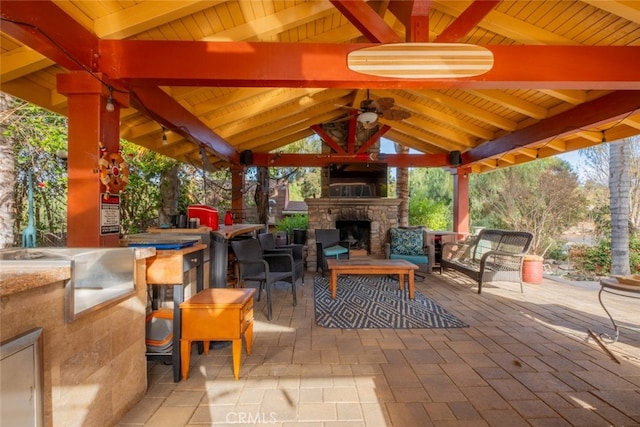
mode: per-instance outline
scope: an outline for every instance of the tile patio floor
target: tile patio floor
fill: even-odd
[[[119,426],[142,426],[167,427],[214,425],[349,426],[640,426],[640,333],[622,329],[620,341],[606,346],[621,363],[617,363],[588,336],[588,328],[597,333],[611,331],[610,323],[597,300],[597,286],[545,280],[542,285],[526,285],[522,295],[516,283],[491,283],[478,295],[472,283],[455,274],[434,274],[415,285],[418,291],[435,300],[471,327],[456,329],[341,330],[320,328],[314,324],[313,274],[308,273],[305,286],[299,288],[297,307],[292,307],[290,291],[274,290],[274,320],[267,322],[263,300],[256,304],[253,354],[243,356],[239,381],[233,380],[230,347],[214,350],[207,356],[194,354],[189,380],[174,384],[170,366],[149,364],[148,393],[121,421]],[[640,301],[610,296],[608,307],[629,325],[640,325]]]

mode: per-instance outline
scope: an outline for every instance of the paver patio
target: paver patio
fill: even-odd
[[[176,426],[263,424],[279,426],[623,426],[640,425],[640,333],[623,329],[618,343],[606,345],[620,362],[616,363],[586,332],[612,332],[610,323],[597,299],[598,286],[591,283],[563,283],[545,279],[542,285],[525,285],[524,295],[514,283],[488,283],[479,296],[473,283],[453,273],[429,275],[425,281],[416,282],[416,290],[435,300],[471,327],[456,329],[407,329],[353,330],[325,329],[315,325],[312,280],[299,290],[298,306],[294,307],[286,290],[274,290],[274,319],[267,322],[263,298],[256,306],[253,354],[243,356],[240,380],[233,379],[231,348],[212,350],[208,356],[194,354],[189,380],[174,384],[169,365],[149,364],[149,392],[121,421],[120,426]],[[640,325],[640,301],[619,299],[608,305],[623,325]]]

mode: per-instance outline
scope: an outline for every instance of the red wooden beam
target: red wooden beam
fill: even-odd
[[[3,1],[0,12],[3,19],[2,24],[2,31],[15,39],[28,46],[70,71],[87,70],[97,71],[99,64],[99,40],[96,36],[73,19],[54,3],[50,1]]]
[[[102,69],[112,77],[125,80],[135,85],[263,87],[306,87],[391,89],[396,88],[444,89],[449,88],[502,89],[512,88],[525,89],[640,89],[640,46],[531,46],[511,45],[484,46],[494,54],[494,66],[489,72],[478,76],[460,79],[404,79],[369,76],[349,70],[346,65],[346,58],[350,51],[374,45],[370,44],[349,44],[218,42],[155,41],[141,40],[103,40],[101,44],[102,52]]]
[[[239,154],[232,146],[184,108],[172,98],[159,88],[140,87],[132,91],[131,102],[136,109],[148,115],[151,119],[156,121],[172,131],[182,135],[187,138],[191,138],[208,147],[220,158],[233,163],[239,163]]]
[[[397,43],[402,41],[401,39],[374,10],[366,3],[362,0],[330,0],[334,7],[371,42],[378,43]]]
[[[429,14],[431,7],[431,0],[414,0],[412,7],[410,21],[406,29],[406,40],[409,42],[429,42]]]
[[[280,167],[326,167],[331,164],[348,163],[380,163],[386,164],[390,167],[443,167],[450,166],[448,153],[434,154],[383,154],[375,155],[363,153],[364,154],[304,154],[282,153],[257,153],[253,152],[253,164],[257,166]]]
[[[367,153],[370,147],[374,144],[385,134],[392,128],[385,124],[380,126],[377,132],[372,135],[367,141],[365,141],[355,154],[363,154]]]
[[[354,149],[357,131],[357,119],[359,115],[354,109],[350,116],[348,128],[348,136],[347,143],[349,152],[352,153],[354,152]]]
[[[342,154],[347,154],[347,152],[328,134],[324,131],[320,125],[312,125],[310,128],[321,138],[326,145],[327,145],[337,153]]]
[[[640,92],[627,90],[611,93],[595,100],[579,105],[570,110],[556,115],[532,125],[462,153],[462,164],[467,164],[493,157],[499,156],[512,150],[570,133],[582,128],[592,128],[625,117],[631,112],[640,109]]]
[[[443,43],[450,42],[459,42],[470,31],[477,26],[480,21],[501,1],[499,0],[476,0],[464,10],[442,33],[438,35],[434,41]]]

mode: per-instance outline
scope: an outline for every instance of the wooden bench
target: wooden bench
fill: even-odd
[[[533,238],[532,233],[521,231],[513,231],[490,229],[482,229],[477,236],[473,236],[465,242],[455,242],[445,243],[442,248],[442,258],[440,264],[440,273],[448,268],[452,269],[464,274],[478,282],[478,293],[481,293],[483,282],[500,281],[519,282],[523,293],[522,278],[522,270],[523,260],[529,249]]]

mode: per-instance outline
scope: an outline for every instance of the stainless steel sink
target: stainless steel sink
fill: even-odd
[[[20,248],[0,250],[0,270],[9,270],[27,273],[32,270],[39,270],[64,266],[71,267],[71,279],[65,283],[65,313],[66,321],[70,322],[80,316],[131,296],[135,292],[134,277],[134,266],[135,262],[134,249],[130,248]]]

